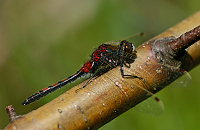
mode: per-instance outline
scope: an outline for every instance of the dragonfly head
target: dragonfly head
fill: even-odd
[[[122,40],[120,44],[121,48],[123,45],[125,47],[124,51],[131,54],[131,53],[135,51],[135,46],[131,43],[125,40],[123,40],[123,42]]]

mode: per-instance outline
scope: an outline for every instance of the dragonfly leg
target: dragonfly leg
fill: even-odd
[[[79,88],[76,90],[75,91],[76,93],[80,90],[86,87],[89,83],[94,77],[99,76],[104,73],[108,71],[110,68],[110,66],[106,66],[108,67],[102,68],[98,70],[92,75],[90,77],[84,85],[84,86]]]

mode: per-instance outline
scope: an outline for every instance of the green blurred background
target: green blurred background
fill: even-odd
[[[87,60],[94,47],[98,47],[103,42],[115,39],[119,39],[140,32],[144,32],[147,36],[142,38],[143,41],[155,36],[181,21],[199,10],[200,0],[194,0],[131,0],[67,0],[33,0],[29,1],[23,0],[19,1],[1,0],[0,3],[0,129],[4,128],[8,123],[8,117],[5,110],[5,107],[12,104],[18,114],[24,114],[36,109],[56,97],[81,81],[73,83],[34,103],[24,107],[20,103],[27,97],[39,90],[72,74],[77,71],[82,64]],[[112,129],[119,130],[133,130],[131,129],[142,130],[146,129],[153,130],[188,130],[200,128],[200,88],[199,77],[200,65],[190,72],[192,79],[192,83],[190,87],[184,88],[166,88],[156,95],[165,103],[165,110],[163,115],[154,117],[145,114],[130,110],[99,129],[102,130]]]

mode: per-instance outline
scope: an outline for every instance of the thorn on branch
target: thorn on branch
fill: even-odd
[[[185,33],[185,34],[182,35],[178,38],[172,41],[167,43],[166,45],[169,50],[169,53],[174,56],[178,56],[184,52],[186,48],[187,48],[199,40],[200,40],[200,26],[199,26],[195,28],[190,31]]]
[[[18,117],[12,105],[10,105],[6,107],[6,110],[9,117],[9,122],[11,122],[17,118]]]

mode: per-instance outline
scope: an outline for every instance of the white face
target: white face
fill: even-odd
[[[94,60],[92,63],[92,66],[91,69],[94,65]]]
[[[134,44],[131,43],[132,49],[132,51],[135,51],[135,48]]]

